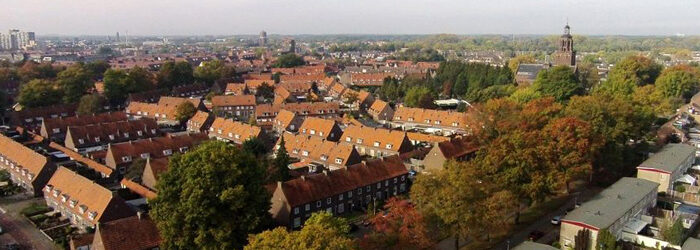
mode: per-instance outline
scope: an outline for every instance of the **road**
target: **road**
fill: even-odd
[[[0,237],[0,246],[10,243],[17,242],[25,249],[29,249],[52,250],[57,249],[53,243],[19,213],[22,208],[33,202],[44,202],[44,200],[40,198],[33,198],[20,195],[16,195],[11,197],[6,197],[0,198],[0,207],[3,211],[0,211],[0,224],[6,233]]]

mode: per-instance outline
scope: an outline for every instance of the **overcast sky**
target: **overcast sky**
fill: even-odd
[[[270,34],[430,34],[443,33],[466,34],[558,34],[568,19],[574,34],[601,35],[647,35],[700,34],[700,1],[696,0],[108,0],[0,0],[0,32],[4,33],[11,28],[34,31],[39,35],[46,34],[81,35],[112,35],[118,31],[122,33],[128,31],[130,35],[213,35],[256,34],[263,29]]]

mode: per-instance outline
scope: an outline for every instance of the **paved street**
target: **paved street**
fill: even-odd
[[[28,221],[19,214],[22,208],[33,202],[43,202],[43,199],[18,195],[7,197],[0,198],[0,208],[3,208],[0,212],[0,224],[6,233],[0,237],[0,246],[4,247],[5,244],[17,242],[25,249],[29,249],[48,250],[57,249],[53,243]]]

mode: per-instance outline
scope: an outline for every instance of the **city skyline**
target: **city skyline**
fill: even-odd
[[[154,35],[167,36],[186,35],[254,35],[264,30],[271,34],[291,35],[300,34],[387,34],[391,35],[408,34],[530,34],[537,35],[561,33],[561,29],[567,20],[571,23],[573,33],[583,35],[641,35],[662,36],[679,34],[699,35],[700,23],[696,22],[694,12],[700,8],[700,2],[683,1],[675,2],[661,2],[648,0],[607,2],[602,0],[572,1],[546,0],[536,6],[528,2],[499,0],[488,2],[445,0],[435,1],[376,1],[360,0],[351,2],[310,0],[304,1],[234,1],[208,0],[196,2],[158,0],[143,2],[130,0],[117,2],[93,3],[84,0],[43,2],[36,0],[8,3],[0,12],[1,31],[13,28],[33,31],[43,35],[111,35],[117,31],[126,32],[134,36]],[[150,10],[160,8],[156,13]]]

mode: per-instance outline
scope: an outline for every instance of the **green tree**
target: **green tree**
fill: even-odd
[[[217,141],[209,141],[182,155],[177,154],[170,159],[168,170],[161,175],[157,184],[158,196],[150,202],[152,205],[151,214],[162,236],[164,249],[241,249],[246,243],[247,234],[258,232],[269,221],[270,196],[264,187],[264,170],[253,156],[231,145]]]
[[[284,68],[291,68],[293,67],[305,65],[305,61],[304,61],[303,57],[293,53],[289,53],[281,56],[277,58],[277,60],[273,65],[273,67]]]
[[[214,60],[212,61],[204,62],[198,67],[194,71],[194,76],[196,79],[206,83],[210,85],[216,81],[223,78],[227,78],[235,76],[235,68],[227,66],[222,61],[218,60]]]
[[[295,231],[289,232],[285,229],[280,227],[257,234],[249,236],[249,244],[245,246],[245,250],[264,249],[306,249],[313,250],[336,249],[340,250],[349,249],[354,249],[354,242],[348,235],[349,231],[349,227],[346,220],[342,218],[332,216],[332,214],[325,212],[318,212],[313,214],[305,223],[303,228],[299,231]]]
[[[533,88],[531,87],[527,87],[525,88],[520,88],[518,89],[510,95],[509,99],[519,103],[523,104],[542,97],[542,95]]]
[[[101,79],[106,71],[111,68],[111,65],[107,62],[103,60],[99,60],[97,61],[91,62],[84,65],[84,68],[90,72],[92,73],[93,79]]]
[[[282,135],[280,139],[279,147],[276,152],[274,161],[273,165],[275,166],[277,181],[282,181],[282,182],[286,181],[290,179],[289,167],[287,166],[292,162],[287,152],[285,144],[284,135]]]
[[[274,90],[275,92],[274,86],[271,85],[266,82],[264,82],[257,88],[256,92],[256,96],[260,96],[267,99],[271,99],[274,98]]]
[[[35,79],[51,79],[57,77],[58,70],[49,63],[43,63],[39,64],[32,61],[26,61],[17,71],[18,77],[24,82],[28,82]]]
[[[192,66],[186,61],[178,62],[169,61],[163,64],[160,69],[156,77],[157,82],[159,88],[166,88],[170,89],[174,87],[193,83],[194,79]]]
[[[52,105],[56,104],[61,102],[61,98],[62,94],[61,90],[56,87],[51,81],[45,80],[35,79],[21,86],[20,91],[18,95],[18,102],[24,107],[28,107],[28,108],[45,106]]]
[[[89,89],[94,87],[93,73],[87,70],[80,64],[76,64],[57,74],[57,83],[58,87],[62,90],[63,94],[62,98],[64,103],[77,103],[80,99]]]
[[[656,80],[656,89],[661,92],[664,96],[688,99],[694,94],[696,93],[700,84],[700,72],[699,72],[693,68],[685,65],[668,68],[662,72],[660,76]]]
[[[683,243],[685,231],[681,219],[677,219],[670,225],[666,224],[662,229],[662,235],[663,239],[675,245],[680,245]]]
[[[153,81],[151,73],[140,67],[135,67],[127,71],[112,69],[107,70],[104,74],[105,93],[104,94],[111,104],[117,105],[122,104],[130,93],[135,93],[153,89]]]
[[[601,84],[598,90],[613,95],[626,97],[630,95],[634,92],[635,87],[654,83],[662,70],[662,66],[653,62],[651,59],[641,56],[629,56],[614,66],[609,72],[607,81]]]
[[[248,152],[257,157],[261,157],[267,154],[267,148],[264,143],[260,138],[254,137],[253,138],[249,138],[243,142],[242,147],[242,149],[246,152]]]
[[[425,87],[413,87],[406,92],[406,96],[404,98],[404,104],[409,107],[420,107],[426,100],[423,98],[432,98],[430,89],[429,89]],[[423,97],[426,96],[428,97]]]
[[[88,94],[90,95],[85,95],[80,99],[78,107],[76,113],[84,115],[100,113],[102,111],[104,104],[104,98],[96,94]]]
[[[598,233],[597,240],[595,248],[597,250],[622,250],[622,246],[618,245],[616,237],[608,230],[607,229],[603,229]]]
[[[125,178],[131,180],[139,180],[142,176],[147,162],[146,160],[142,158],[138,158],[131,163],[127,169],[126,173],[124,177]]]
[[[186,122],[188,120],[193,117],[197,110],[193,103],[188,101],[185,101],[180,104],[176,106],[176,110],[175,119],[182,123]]]
[[[560,65],[547,70],[540,71],[532,87],[543,96],[553,96],[557,101],[562,102],[568,100],[571,96],[583,94],[584,90],[570,66]]]

